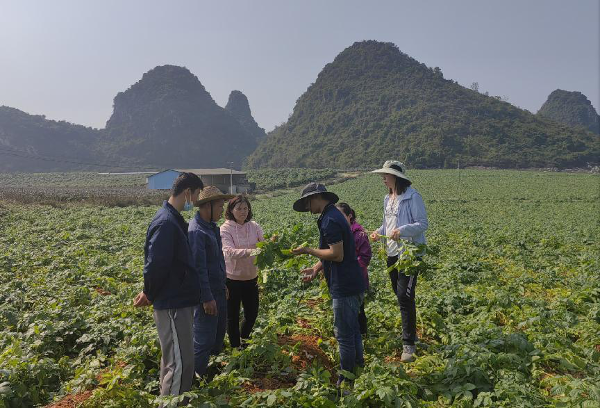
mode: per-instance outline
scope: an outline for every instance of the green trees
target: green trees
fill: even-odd
[[[584,128],[594,133],[600,134],[600,117],[586,96],[579,92],[571,92],[558,89],[551,93],[546,101],[537,113],[537,115],[546,118],[571,126]]]
[[[394,157],[406,161],[408,166],[423,168],[455,167],[459,160],[464,165],[473,165],[522,168],[550,166],[563,167],[584,166],[600,157],[600,144],[594,136],[582,129],[574,129],[532,114],[494,97],[490,97],[473,90],[444,79],[441,71],[429,68],[399,51],[395,44],[372,41],[358,42],[341,52],[332,63],[326,65],[316,80],[299,99],[288,122],[273,130],[246,161],[249,167],[305,166],[310,167],[364,168],[380,165],[385,158]]]

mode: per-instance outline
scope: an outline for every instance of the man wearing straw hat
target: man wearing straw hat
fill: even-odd
[[[353,372],[356,366],[364,366],[363,347],[358,320],[358,316],[366,288],[361,268],[357,260],[353,235],[347,220],[344,216],[335,206],[339,199],[337,195],[327,191],[324,185],[316,183],[309,183],[303,190],[301,198],[294,203],[293,210],[300,212],[308,212],[321,215],[317,221],[320,236],[318,249],[303,247],[297,248],[292,251],[294,255],[307,254],[317,257],[319,261],[312,267],[301,271],[304,275],[303,280],[308,282],[316,278],[319,271],[323,271],[333,301],[334,331],[339,347],[341,372],[338,378],[337,385],[341,388],[344,381],[348,380],[344,372]]]
[[[201,192],[196,203],[198,210],[189,225],[188,234],[194,264],[200,275],[200,304],[196,309],[194,315],[194,348],[195,372],[202,377],[206,372],[211,354],[217,354],[222,350],[226,327],[226,271],[219,226],[215,223],[222,217],[224,201],[234,197],[233,195],[223,194],[216,186],[207,186]]]

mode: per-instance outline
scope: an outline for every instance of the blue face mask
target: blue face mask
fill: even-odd
[[[189,211],[193,209],[193,202],[191,200],[191,196],[189,201],[187,196],[186,195],[186,199],[183,210],[185,211]]]

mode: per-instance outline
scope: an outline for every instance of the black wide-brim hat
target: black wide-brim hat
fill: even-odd
[[[303,189],[301,198],[296,201],[293,205],[293,209],[298,212],[308,212],[309,210],[307,207],[307,197],[318,194],[322,194],[324,198],[335,204],[339,201],[339,197],[334,193],[328,192],[323,184],[313,182],[310,183]]]

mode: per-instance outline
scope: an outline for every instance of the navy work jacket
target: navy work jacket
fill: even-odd
[[[335,299],[361,294],[366,290],[365,283],[356,255],[354,238],[347,220],[341,212],[336,208],[334,204],[327,204],[317,222],[320,234],[319,249],[328,249],[330,245],[343,242],[343,258],[342,262],[335,262],[322,260],[324,270],[324,274],[327,282],[331,297]]]
[[[153,305],[155,309],[171,309],[199,305],[200,287],[199,273],[193,266],[191,251],[186,232],[187,224],[180,213],[165,200],[162,207],[158,210],[148,228],[144,250],[144,292]]]
[[[206,302],[214,300],[214,294],[224,294],[226,285],[226,272],[225,261],[222,249],[220,230],[216,223],[204,221],[197,212],[195,216],[190,222],[188,230],[188,236],[192,252],[192,256],[195,268],[198,270],[200,278],[200,298],[201,302]]]

